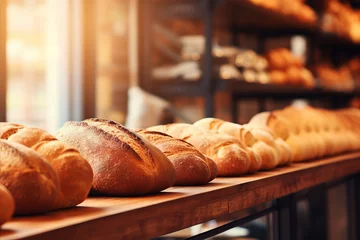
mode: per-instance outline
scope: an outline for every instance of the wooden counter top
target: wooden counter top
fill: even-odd
[[[208,185],[196,187],[173,187],[161,193],[151,196],[132,198],[120,198],[102,197],[90,198],[76,208],[52,212],[44,215],[29,217],[19,217],[5,224],[0,232],[0,239],[59,239],[63,240],[76,239],[148,239],[175,231],[206,221],[254,206],[301,190],[322,183],[360,172],[360,152],[356,152],[305,163],[299,163],[269,171],[233,178],[217,178]]]

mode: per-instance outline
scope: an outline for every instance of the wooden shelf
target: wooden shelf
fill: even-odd
[[[279,10],[275,10],[269,9],[261,5],[258,5],[246,0],[237,1],[239,0],[231,0],[230,3],[231,9],[235,10],[234,15],[235,25],[240,26],[249,26],[257,28],[266,30],[266,29],[270,30],[271,29],[280,32],[285,29],[291,29],[294,31],[298,30],[300,33],[304,32],[312,31],[316,30],[317,25],[317,21],[305,21],[295,16],[283,13]],[[241,13],[241,17],[237,17],[239,12]],[[261,18],[258,17],[261,16]]]
[[[215,91],[226,91],[242,98],[274,98],[278,99],[287,98],[312,98],[335,97],[350,97],[360,95],[359,88],[351,91],[338,91],[316,87],[312,89],[308,89],[300,86],[282,85],[251,83],[235,80],[215,80]],[[178,79],[174,79],[170,80],[153,80],[151,88],[146,89],[154,94],[166,97],[187,96],[203,96],[206,91],[201,80],[189,81]]]
[[[150,196],[131,198],[94,197],[88,199],[78,207],[71,209],[52,212],[44,215],[29,217],[19,217],[5,224],[0,232],[0,239],[6,240],[13,239],[90,239],[98,238],[107,239],[146,239],[156,237],[213,219],[240,211],[319,184],[335,180],[356,173],[360,172],[360,152],[356,152],[305,163],[299,163],[269,171],[233,178],[217,178],[208,185],[196,187],[173,187],[161,193]]]

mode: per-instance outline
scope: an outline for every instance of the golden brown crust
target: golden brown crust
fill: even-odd
[[[10,192],[1,184],[0,185],[0,227],[6,222],[10,219],[14,212],[15,208],[15,203],[13,198]]]
[[[88,161],[92,167],[94,172],[94,179],[92,188],[95,193],[108,195],[121,196],[130,196],[158,192],[173,185],[175,181],[175,170],[172,164],[162,152],[146,140],[138,135],[130,131],[119,124],[111,121],[100,119],[89,119],[82,122],[67,122],[58,132],[56,136],[60,139],[76,147],[80,152]]]
[[[17,143],[4,140],[0,140],[0,157],[1,161],[0,170],[0,184],[2,184],[10,191],[14,198],[15,202],[15,214],[19,215],[23,215],[39,213],[43,213],[55,208],[56,197],[60,188],[58,176],[50,165],[42,156],[31,149]]]
[[[200,185],[205,184],[209,182],[215,178],[217,174],[217,169],[216,165],[212,159],[206,157],[198,151],[195,147],[188,143],[182,140],[174,138],[166,134],[160,132],[143,130],[138,130],[136,132],[147,139],[164,153],[174,165],[176,172],[176,180],[175,185]]]
[[[0,139],[6,139],[10,141],[18,143],[31,148],[44,157],[51,165],[59,176],[61,191],[58,192],[55,208],[64,208],[76,206],[85,200],[91,188],[93,177],[93,173],[90,165],[80,154],[75,148],[57,139],[49,133],[37,128],[26,127],[18,124],[0,123]]]
[[[244,174],[249,171],[250,164],[249,155],[246,150],[246,146],[242,145],[240,141],[230,136],[222,135],[212,131],[207,131],[189,124],[172,124],[156,126],[147,129],[151,131],[157,131],[165,133],[173,137],[181,139],[188,142],[197,148],[204,155],[214,160],[218,168],[218,176],[234,176]]]
[[[308,107],[289,107],[269,113],[262,113],[255,116],[251,122],[255,125],[269,127],[289,145],[293,153],[293,161],[298,162],[326,156],[353,150],[360,148],[359,128],[360,118],[360,112],[352,110],[330,111],[323,109],[317,109]]]
[[[249,130],[253,135],[257,139],[265,143],[266,143],[267,147],[270,147],[271,149],[275,149],[276,160],[272,161],[268,161],[266,165],[263,166],[263,169],[270,169],[274,167],[272,166],[279,165],[283,165],[287,164],[291,162],[293,157],[293,153],[287,143],[281,138],[276,136],[270,128],[264,125],[257,123],[252,122],[252,124],[246,124],[242,126]],[[288,136],[288,131],[284,131],[283,136]]]
[[[250,173],[258,171],[261,168],[263,156],[260,156],[261,152],[257,152],[251,147],[256,143],[256,139],[249,132],[242,129],[240,125],[224,121],[219,119],[213,118],[205,118],[198,121],[193,124],[196,127],[202,128],[202,129],[214,131],[222,135],[225,134],[231,136],[235,138],[241,142],[242,146],[247,152],[249,156],[250,163],[249,170]]]

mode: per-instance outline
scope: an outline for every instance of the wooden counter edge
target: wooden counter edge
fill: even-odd
[[[152,205],[132,209],[128,211],[109,213],[107,216],[81,222],[68,226],[64,224],[49,231],[32,234],[16,234],[7,235],[4,239],[94,239],[102,238],[111,239],[148,239],[179,230],[213,219],[239,211],[319,184],[360,172],[360,152],[356,152],[307,163],[301,163],[288,167],[278,169],[257,175],[252,175],[236,178],[217,178],[214,183],[235,182],[216,189],[207,189],[198,193],[172,199]],[[192,192],[191,187],[181,188]]]

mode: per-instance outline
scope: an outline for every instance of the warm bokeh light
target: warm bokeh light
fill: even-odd
[[[8,0],[7,17],[7,48],[8,76],[7,115],[8,121],[32,125],[46,128],[45,112],[47,107],[45,91],[46,46],[46,1],[41,0],[27,1],[18,1]]]

